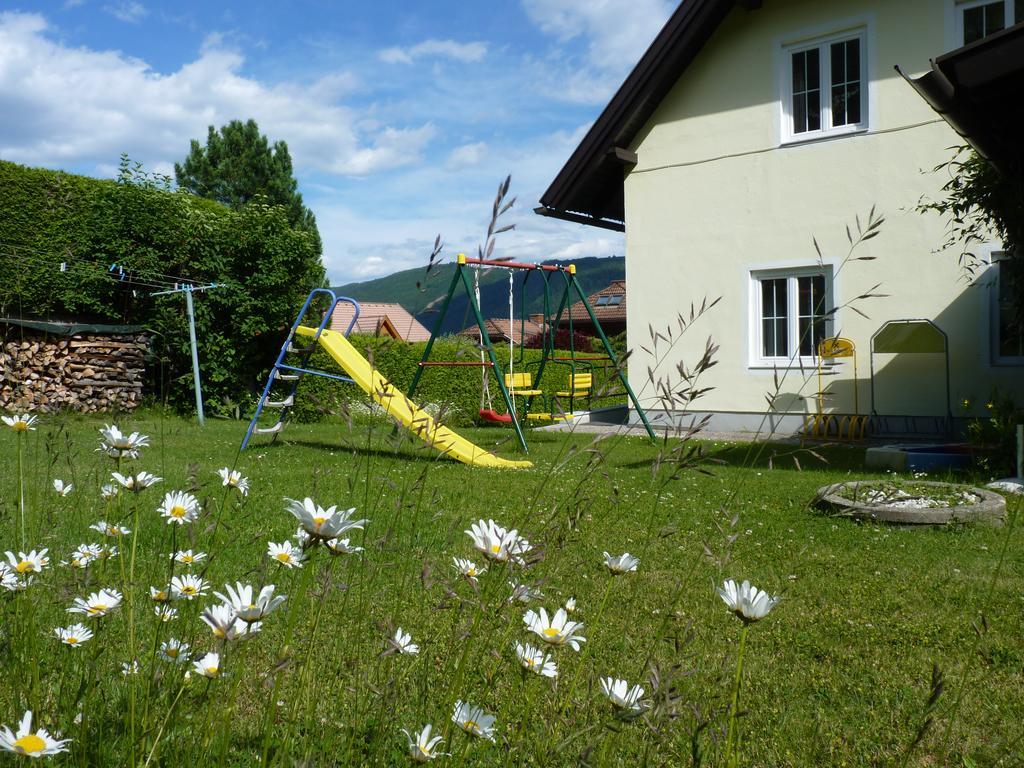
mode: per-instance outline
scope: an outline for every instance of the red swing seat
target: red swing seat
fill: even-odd
[[[483,420],[491,422],[507,424],[512,422],[512,415],[505,413],[499,413],[492,409],[479,409],[479,415]]]

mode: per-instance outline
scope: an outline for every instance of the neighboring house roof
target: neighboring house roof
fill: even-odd
[[[1020,139],[1024,115],[1024,22],[932,59],[932,71],[916,78],[910,78],[897,69],[946,122],[1002,173],[1020,173],[1024,162],[1024,151]]]
[[[627,170],[636,164],[636,155],[628,148],[663,99],[733,7],[738,5],[752,11],[761,6],[761,0],[683,0],[540,199],[541,206],[534,211],[540,214],[619,231],[624,231],[623,179]]]
[[[515,344],[522,344],[525,339],[530,339],[543,331],[543,327],[531,320],[524,321],[517,319],[512,323],[512,337]],[[507,342],[510,338],[509,327],[509,319],[489,318],[484,321],[491,342],[503,341]],[[479,338],[479,327],[475,323],[459,333],[472,338]]]
[[[600,324],[612,326],[626,323],[626,280],[614,280],[606,287],[588,297],[588,301]],[[582,301],[578,301],[570,307],[570,317],[574,323],[581,322],[590,323],[590,317]],[[563,318],[562,325],[567,325],[567,320]]]
[[[390,335],[408,342],[428,341],[431,333],[407,311],[397,303],[371,302],[359,302],[360,313],[352,332],[373,335]],[[333,311],[330,326],[332,330],[345,332],[354,314],[354,306],[347,302],[340,302]]]

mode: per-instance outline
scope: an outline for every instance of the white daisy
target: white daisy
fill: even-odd
[[[487,571],[487,567],[479,568],[472,560],[453,557],[453,566],[459,573],[475,583],[478,577]]]
[[[308,497],[301,501],[287,499],[288,511],[295,516],[306,533],[317,539],[328,539],[337,538],[349,530],[362,529],[367,520],[351,520],[352,515],[356,512],[354,508],[338,512],[336,506],[332,506],[326,509],[316,504]]]
[[[172,599],[184,598],[190,600],[206,594],[210,584],[200,577],[192,574],[185,574],[181,576],[175,576],[171,579],[170,588]]]
[[[218,653],[214,652],[210,652],[199,659],[193,662],[194,669],[196,673],[210,679],[218,678],[220,671],[220,657]]]
[[[550,620],[544,608],[541,608],[539,615],[531,609],[526,612],[523,619],[528,629],[536,634],[545,642],[552,645],[568,645],[578,652],[580,643],[585,642],[586,638],[576,634],[584,628],[582,623],[567,620],[567,615],[564,609],[559,608]]]
[[[189,566],[193,565],[205,559],[206,554],[202,552],[194,552],[190,549],[188,550],[181,550],[172,554],[171,557],[173,559],[178,563]]]
[[[268,556],[273,560],[288,568],[301,568],[306,558],[306,556],[299,547],[293,545],[291,541],[285,541],[279,544],[272,542],[268,542]]]
[[[650,702],[641,700],[645,690],[638,685],[629,686],[628,681],[609,677],[600,679],[601,686],[605,695],[617,709],[622,710],[626,713],[632,715],[640,714],[649,707]]]
[[[495,741],[494,726],[495,716],[486,714],[482,708],[457,700],[451,720],[467,733],[471,735]]]
[[[110,483],[102,485],[101,490],[101,496],[103,500],[110,501],[114,499],[119,493],[119,487]]]
[[[122,662],[121,669],[122,675],[126,676],[137,674],[140,670],[140,666],[138,660],[133,660],[130,662]]]
[[[26,585],[7,564],[0,560],[0,587],[9,591],[15,591],[25,588]]]
[[[0,747],[10,752],[30,757],[47,756],[69,751],[66,746],[72,740],[68,739],[55,739],[51,737],[47,730],[40,728],[36,731],[32,731],[32,711],[26,711],[16,733],[12,733],[7,726],[0,727]]]
[[[612,574],[622,574],[636,570],[640,560],[627,552],[618,556],[612,556],[608,552],[604,552],[604,564]]]
[[[123,458],[134,459],[138,458],[140,448],[148,446],[148,437],[135,432],[128,435],[123,434],[118,427],[110,424],[99,430],[101,434],[101,447],[97,450],[106,454],[112,458],[119,459]]]
[[[218,470],[218,474],[222,477],[222,485],[236,489],[243,497],[247,496],[249,488],[249,482],[248,478],[243,477],[240,472],[225,467]]]
[[[233,607],[223,603],[204,609],[200,617],[211,629],[215,637],[221,639],[225,639],[238,618]]]
[[[114,557],[118,555],[119,551],[116,545],[108,545],[100,545],[98,557],[101,560],[106,560]]]
[[[558,673],[556,664],[550,654],[546,654],[540,650],[529,644],[521,644],[517,642],[515,646],[516,655],[522,667],[526,670],[545,677],[556,678]]]
[[[512,589],[511,595],[508,599],[508,603],[517,602],[528,603],[532,601],[541,599],[544,596],[540,589],[521,582],[509,581],[509,585]]]
[[[16,432],[22,432],[30,430],[34,431],[37,417],[32,415],[24,414],[12,417],[4,416],[0,417],[4,423]]]
[[[127,490],[134,492],[140,492],[162,480],[154,475],[143,471],[135,475],[123,475],[117,472],[112,472],[112,477],[119,485]]]
[[[432,725],[427,723],[418,734],[412,734],[404,729],[401,729],[408,741],[408,755],[415,762],[427,762],[441,756],[450,756],[450,753],[436,751],[443,741],[443,737],[437,736],[431,737]]]
[[[765,617],[781,598],[777,596],[770,596],[765,592],[757,589],[745,580],[739,586],[733,579],[727,579],[721,587],[717,588],[717,592],[733,613],[746,623],[754,622]]]
[[[102,549],[98,544],[80,544],[70,556],[67,564],[76,569],[84,569],[93,561],[100,557]]]
[[[214,591],[214,595],[233,608],[238,618],[248,623],[260,621],[280,605],[286,599],[284,595],[274,596],[275,585],[269,585],[262,588],[258,596],[254,599],[252,586],[237,582],[234,589],[231,585],[226,585],[228,596]]]
[[[27,554],[19,551],[16,557],[12,551],[7,551],[5,554],[12,570],[22,576],[40,572],[49,566],[49,558],[45,556],[49,549],[44,548],[38,551],[34,550]]]
[[[154,607],[154,614],[161,622],[168,622],[174,620],[178,615],[178,610],[172,606],[166,605],[158,605]]]
[[[122,600],[122,594],[115,590],[102,589],[90,595],[87,599],[75,598],[72,607],[68,608],[68,612],[83,614],[91,618],[98,618],[106,615],[119,606]]]
[[[575,612],[576,608],[576,599],[573,597],[571,597],[566,600],[564,607],[567,613],[571,613]]]
[[[340,555],[355,554],[364,551],[364,547],[350,545],[350,539],[346,538],[342,539],[338,538],[324,540],[324,545],[333,555]]]
[[[415,655],[419,653],[419,646],[411,642],[411,633],[403,633],[401,627],[398,627],[393,637],[388,638],[388,642],[392,649],[401,654],[406,654]]]
[[[78,623],[67,627],[54,629],[54,634],[63,643],[71,647],[76,647],[93,637],[93,632],[83,624]]]
[[[174,638],[170,638],[162,643],[159,650],[159,655],[166,661],[179,664],[187,663],[188,659],[189,644],[180,641]]]
[[[74,487],[72,483],[65,484],[63,480],[59,479],[53,479],[53,486],[56,493],[61,497],[66,497],[73,491]]]
[[[472,538],[475,547],[489,559],[499,562],[512,562],[522,564],[525,556],[531,548],[529,541],[519,535],[517,529],[507,530],[492,520],[485,521],[481,519],[477,523],[473,523],[470,530],[464,532]]]
[[[155,587],[150,587],[150,597],[154,602],[161,603],[171,600],[174,596],[170,587],[166,587],[162,589],[159,589]]]
[[[90,529],[95,530],[107,536],[114,537],[131,534],[131,530],[122,526],[102,520],[90,526]]]
[[[157,511],[165,518],[168,524],[176,523],[180,525],[193,522],[197,519],[200,508],[198,501],[192,494],[181,491],[173,491],[165,494],[163,501]]]

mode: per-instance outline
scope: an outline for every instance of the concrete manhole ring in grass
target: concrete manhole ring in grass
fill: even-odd
[[[1001,524],[1005,518],[1005,498],[991,491],[975,487],[939,482],[917,480],[901,482],[886,480],[871,481],[851,481],[822,487],[818,491],[818,504],[838,514],[867,520],[905,525],[931,525],[953,523],[982,522]]]

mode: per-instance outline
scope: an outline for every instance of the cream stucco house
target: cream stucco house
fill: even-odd
[[[797,432],[816,409],[817,342],[826,337],[843,336],[856,344],[857,382],[850,359],[823,360],[828,394],[823,409],[839,414],[871,413],[903,418],[877,419],[877,429],[898,432],[942,431],[946,415],[984,414],[984,404],[995,386],[1024,402],[1024,343],[1006,321],[1010,308],[1000,302],[1000,248],[995,242],[980,250],[986,265],[967,280],[955,252],[936,253],[947,237],[943,219],[914,210],[921,197],[938,197],[945,178],[932,172],[962,140],[897,73],[923,74],[937,55],[1024,20],[1024,0],[684,0],[541,199],[540,213],[588,225],[625,230],[629,292],[628,333],[631,379],[639,390],[649,366],[671,380],[677,360],[693,361],[701,355],[709,333],[720,347],[717,362],[701,383],[715,388],[693,404],[691,412],[711,413],[713,428]],[[663,360],[650,353],[649,328],[676,327],[676,316],[704,298],[722,298]],[[886,322],[929,319],[948,338],[949,386],[942,351],[912,353],[914,328],[892,327],[875,341],[877,354],[871,359],[872,338]],[[878,236],[860,245],[849,262],[846,229],[873,209],[885,218]],[[657,414],[659,403],[651,386],[640,397]],[[940,333],[917,347],[942,350]]]

